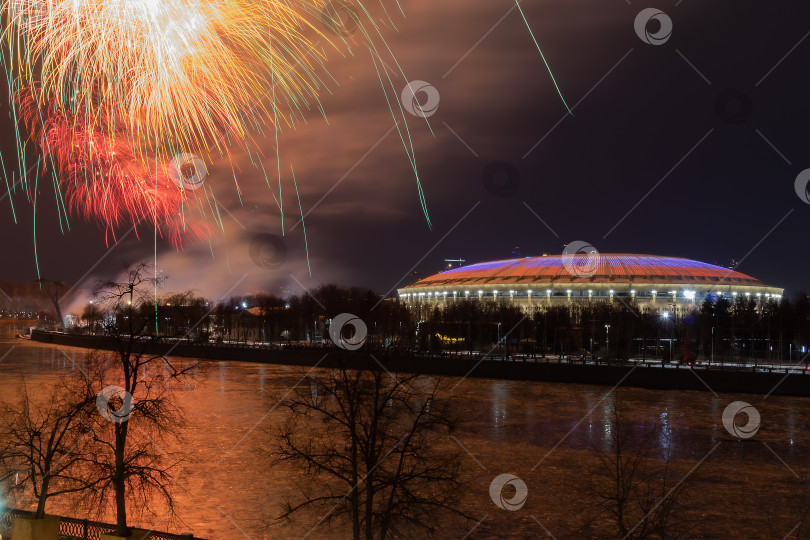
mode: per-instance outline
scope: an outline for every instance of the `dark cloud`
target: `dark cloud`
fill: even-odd
[[[808,287],[806,267],[810,259],[800,241],[810,222],[810,207],[794,195],[794,177],[810,163],[805,157],[810,139],[810,107],[807,97],[810,38],[789,51],[806,36],[809,8],[804,2],[653,2],[673,19],[673,36],[662,46],[644,44],[635,34],[632,21],[643,6],[618,2],[524,2],[523,7],[569,106],[577,106],[569,117],[519,15],[511,2],[403,1],[404,19],[394,9],[385,36],[405,77],[389,55],[383,55],[392,84],[387,98],[397,101],[408,80],[425,80],[438,90],[441,104],[427,121],[404,113],[432,224],[430,229],[420,207],[416,180],[367,50],[359,43],[354,57],[330,59],[329,91],[321,95],[326,120],[313,111],[295,130],[285,129],[280,138],[285,259],[279,267],[262,268],[250,257],[250,241],[258,234],[282,235],[273,133],[260,140],[271,186],[245,155],[239,158],[238,191],[226,164],[213,164],[209,181],[221,206],[221,227],[210,240],[177,251],[159,244],[158,265],[177,287],[193,287],[213,296],[229,292],[307,287],[330,281],[368,285],[383,293],[391,290],[413,265],[424,272],[436,271],[446,256],[474,261],[508,257],[516,244],[527,254],[561,251],[563,244],[580,238],[602,251],[649,252],[722,263],[746,257],[739,269],[790,291]],[[106,251],[104,231],[73,219],[70,231],[61,234],[51,185],[42,186],[36,226],[40,271],[68,281],[80,279]],[[15,226],[7,200],[0,215],[7,264],[0,276],[11,279],[34,279],[32,207],[18,193],[14,198],[18,221]],[[126,262],[153,257],[151,231],[145,226],[138,242],[132,233],[89,276],[112,275]],[[481,176],[495,160],[511,165],[520,179],[510,196],[491,192]],[[717,106],[728,95],[749,98],[741,116]],[[309,247],[309,266],[300,214],[289,165],[294,166]]]

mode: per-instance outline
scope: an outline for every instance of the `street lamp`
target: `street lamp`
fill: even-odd
[[[674,338],[674,324],[673,326],[672,335],[670,340],[669,341],[670,349],[669,362],[672,362],[672,342]],[[664,320],[668,320],[670,316],[670,314],[667,310],[662,313],[662,317]]]
[[[609,355],[609,332],[610,324],[605,324],[606,332],[606,356]]]

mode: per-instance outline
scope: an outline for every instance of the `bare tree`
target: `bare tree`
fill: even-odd
[[[36,399],[38,393],[23,385],[15,402],[0,404],[0,433],[6,445],[0,455],[5,471],[14,471],[14,490],[18,491],[30,488],[37,502],[35,518],[44,518],[47,501],[54,497],[77,493],[92,488],[93,480],[87,473],[86,464],[91,460],[94,448],[92,438],[88,435],[91,423],[91,416],[95,411],[95,399],[85,379],[81,377],[60,380],[49,394]]]
[[[58,324],[61,328],[65,323],[60,304],[60,299],[61,295],[68,286],[63,282],[59,282],[46,279],[40,279],[36,281],[44,291],[53,304],[58,322]]]
[[[100,326],[103,319],[103,314],[97,304],[91,302],[86,306],[84,308],[82,312],[81,317],[85,323],[90,329],[91,332],[96,332]]]
[[[289,463],[302,473],[299,495],[286,500],[279,520],[288,520],[306,508],[323,516],[316,525],[338,521],[350,524],[353,538],[371,540],[436,532],[437,514],[463,515],[457,505],[461,489],[461,462],[457,447],[451,446],[448,436],[456,428],[446,401],[439,396],[440,382],[417,375],[394,375],[382,370],[358,370],[335,369],[316,375],[309,375],[280,406],[287,411],[287,420],[277,432],[280,441],[274,464]]]
[[[10,504],[16,504],[16,493],[14,489],[14,484],[16,473],[15,469],[8,457],[11,448],[7,441],[0,446],[0,517],[2,517]]]
[[[100,509],[114,503],[116,518],[116,535],[128,536],[128,502],[143,512],[156,513],[151,509],[161,505],[161,515],[174,515],[174,501],[169,488],[173,480],[173,469],[180,460],[175,453],[166,452],[166,448],[176,448],[178,433],[184,424],[183,416],[173,396],[173,386],[190,375],[196,364],[185,364],[171,361],[160,353],[161,337],[157,328],[168,309],[176,310],[179,306],[167,306],[157,300],[153,293],[159,282],[148,276],[148,267],[143,264],[128,269],[125,282],[104,282],[96,292],[96,300],[103,314],[102,330],[114,347],[114,352],[97,351],[94,368],[99,372],[99,404],[101,415],[97,415],[94,438],[100,450],[91,465],[99,480],[92,495]]]
[[[673,470],[671,436],[667,427],[658,422],[651,428],[633,426],[627,420],[619,405],[618,396],[609,414],[606,448],[593,447],[599,464],[595,469],[591,496],[595,499],[597,512],[590,520],[607,515],[617,537],[625,539],[668,538],[685,538],[691,534],[700,521],[692,517],[689,511],[687,490],[692,484]],[[660,439],[664,440],[663,448],[657,449],[655,444]],[[663,457],[654,455],[657,450],[664,451]]]

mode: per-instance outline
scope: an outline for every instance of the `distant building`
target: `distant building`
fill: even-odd
[[[689,312],[708,296],[715,298],[723,297],[732,302],[747,298],[763,303],[781,299],[784,290],[764,283],[755,278],[731,269],[683,258],[649,255],[619,254],[593,254],[560,255],[519,258],[474,264],[452,269],[427,277],[398,290],[400,301],[412,309],[441,307],[451,302],[468,301],[488,301],[511,302],[528,311],[558,305],[587,302],[633,301],[640,310],[678,315]]]

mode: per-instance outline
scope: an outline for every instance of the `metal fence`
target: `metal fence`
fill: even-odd
[[[61,540],[98,540],[102,534],[113,533],[116,529],[115,525],[105,523],[60,516],[60,523],[59,532]],[[153,540],[204,540],[196,537],[189,533],[175,534],[165,532],[151,531],[149,537]],[[16,509],[6,509],[0,516],[0,525],[10,527],[12,518],[19,517],[32,516],[34,512]]]

